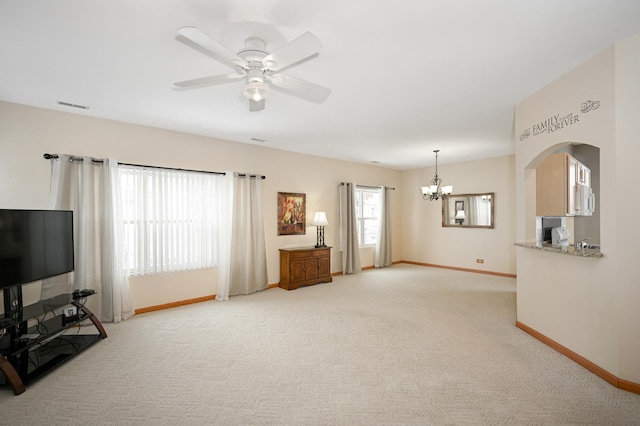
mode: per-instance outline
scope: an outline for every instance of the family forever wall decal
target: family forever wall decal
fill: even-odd
[[[520,136],[520,141],[522,141],[530,136],[536,136],[545,133],[551,133],[577,123],[580,121],[579,114],[571,112],[563,116],[559,114],[550,117],[545,120],[535,124],[529,128],[525,129],[523,133]],[[597,110],[600,106],[600,101],[587,100],[587,101],[581,104],[580,112],[584,114],[592,110]]]

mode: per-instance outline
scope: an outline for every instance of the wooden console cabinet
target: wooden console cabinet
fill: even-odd
[[[325,282],[325,283],[332,282],[330,260],[330,247],[314,248],[316,247],[306,247],[304,248],[286,248],[280,249],[280,287],[289,290],[294,290],[301,286],[305,286]]]

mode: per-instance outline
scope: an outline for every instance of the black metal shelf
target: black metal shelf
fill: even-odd
[[[16,395],[24,392],[24,385],[33,381],[92,345],[107,336],[102,325],[92,312],[81,303],[85,298],[77,299],[71,294],[63,294],[25,306],[16,308],[7,314],[12,323],[5,328],[6,332],[0,339],[0,369],[13,389]],[[77,314],[66,317],[63,309],[74,306]]]

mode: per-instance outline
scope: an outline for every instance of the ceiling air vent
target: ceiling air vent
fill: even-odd
[[[64,106],[82,109],[87,110],[90,108],[87,106],[80,105],[62,101],[57,101],[58,104]]]

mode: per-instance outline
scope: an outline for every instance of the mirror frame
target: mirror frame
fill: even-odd
[[[442,227],[469,228],[479,228],[494,229],[495,225],[495,193],[491,192],[485,193],[457,194],[452,194],[447,197],[442,199]],[[491,208],[490,217],[491,225],[475,225],[455,224],[447,223],[446,217],[446,206],[450,198],[458,198],[478,196],[482,196],[485,195],[491,195]]]

